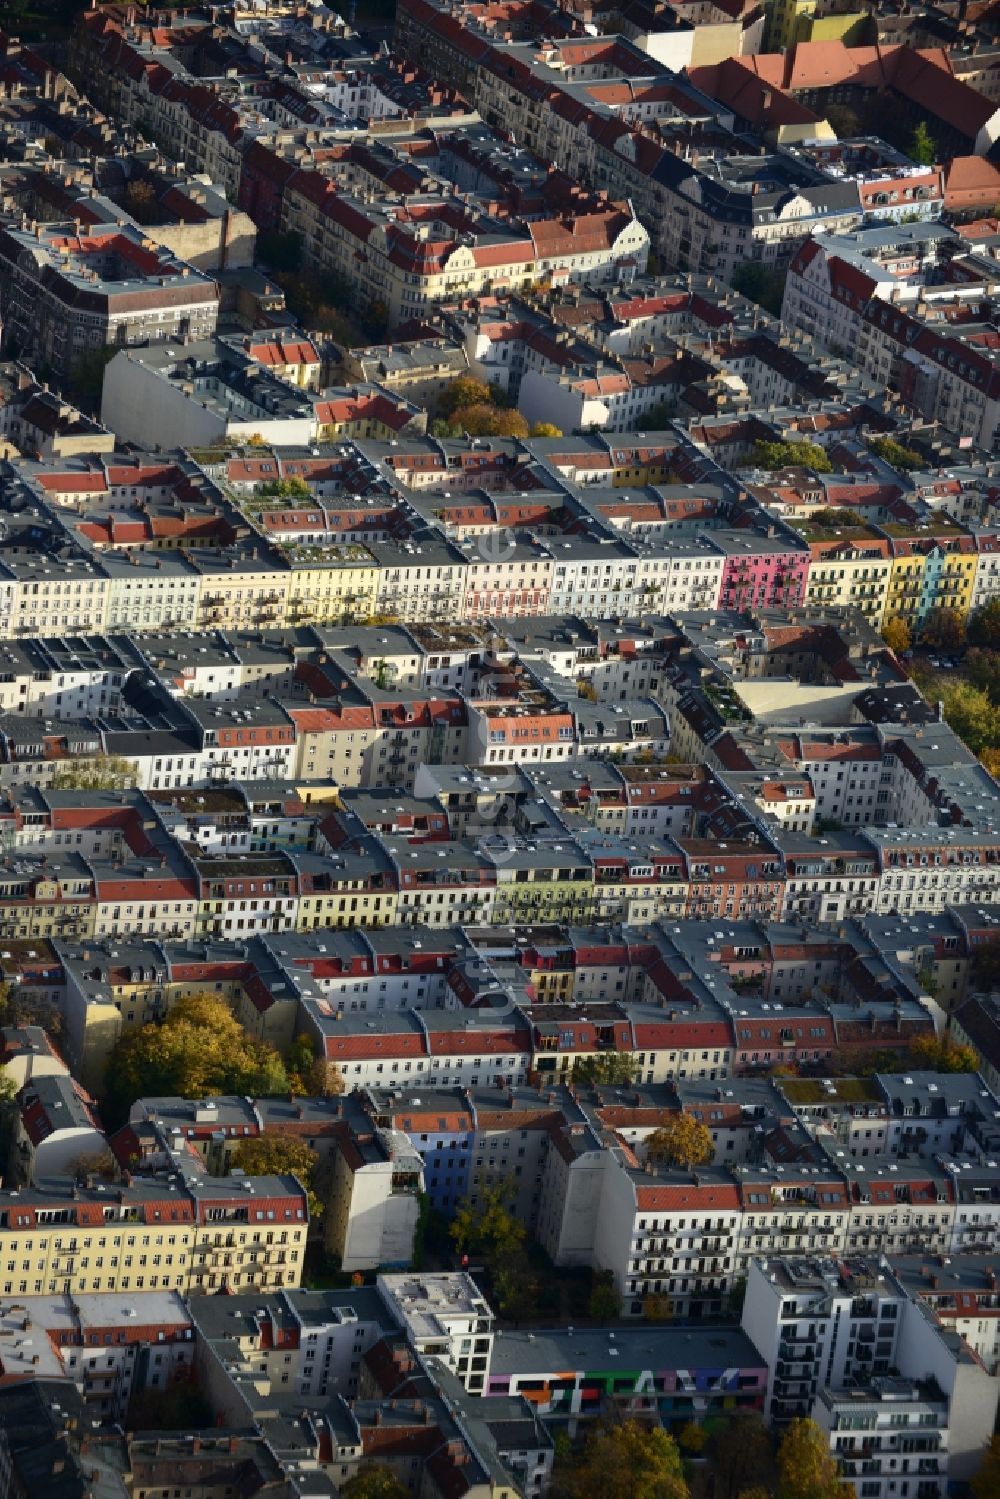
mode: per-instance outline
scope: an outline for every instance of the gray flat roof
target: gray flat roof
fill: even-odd
[[[546,1373],[573,1370],[586,1371],[733,1367],[760,1368],[763,1362],[753,1343],[737,1325],[705,1325],[701,1327],[628,1327],[622,1328],[498,1331],[495,1335],[490,1375]]]

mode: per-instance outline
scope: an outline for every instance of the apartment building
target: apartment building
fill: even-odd
[[[41,1026],[32,1025],[23,1027],[6,1026],[0,1033],[0,1062],[4,1075],[18,1092],[33,1079],[51,1076],[68,1076],[69,1071],[48,1034]]]
[[[883,1259],[814,1260],[804,1257],[754,1259],[750,1267],[742,1325],[768,1365],[768,1415],[778,1423],[807,1413],[817,1422],[858,1495],[908,1492],[932,1499],[976,1469],[996,1416],[997,1390],[981,1361],[955,1332],[942,1326],[927,1305],[911,1296]]]
[[[838,604],[859,609],[878,628],[887,614],[890,576],[893,570],[891,542],[874,528],[864,525],[837,525],[832,532],[824,527],[812,526],[807,522],[793,522],[794,529],[808,542],[811,557],[804,601],[808,605]]]
[[[995,1377],[1000,1366],[1000,1299],[997,1294],[996,1275],[991,1255],[976,1254],[965,1248],[960,1255],[939,1257],[929,1264],[922,1255],[896,1256],[891,1261],[893,1276],[912,1298],[924,1301],[942,1326],[953,1330],[982,1361],[987,1370]]]
[[[424,1189],[435,1208],[443,1212],[453,1211],[462,1199],[481,1190],[512,1186],[512,1209],[520,1220],[533,1228],[536,1218],[544,1160],[549,1144],[549,1131],[559,1117],[558,1111],[545,1103],[534,1089],[490,1090],[481,1087],[474,1089],[431,1089],[415,1095],[412,1090],[370,1089],[365,1105],[378,1123],[403,1130],[424,1161]]]
[[[823,112],[828,104],[848,95],[862,105],[874,91],[884,91],[901,118],[914,126],[922,122],[932,131],[942,158],[971,154],[986,155],[997,136],[1000,120],[995,102],[953,73],[945,49],[923,50],[892,42],[873,53],[865,46],[851,46],[847,38],[834,36],[813,45],[800,33],[794,45],[752,59],[730,58],[707,77],[708,70],[695,70],[694,82],[720,102],[736,110],[748,127],[781,132],[778,138],[795,144],[800,140],[828,142],[833,134]],[[903,209],[935,194],[935,188],[927,182],[905,184],[897,183],[895,203]],[[836,30],[842,18],[825,15],[814,22],[815,27]],[[795,4],[775,9],[775,16],[788,18],[798,27]],[[876,194],[891,199],[891,187]]]
[[[121,1187],[70,1188],[56,1194],[26,1188],[7,1190],[0,1205],[0,1263],[4,1267],[3,1294],[53,1296],[65,1293],[172,1291],[206,1295],[222,1288],[295,1286],[300,1280],[308,1213],[304,1190],[292,1177],[211,1182],[205,1186],[171,1179],[165,1182],[137,1179]]]
[[[33,1077],[18,1093],[14,1147],[18,1168],[33,1185],[42,1187],[48,1179],[73,1174],[76,1163],[99,1155],[104,1148],[104,1137],[94,1102],[68,1074],[51,1074]]]
[[[0,554],[0,585],[15,641],[55,632],[97,633],[137,624],[150,631],[175,631],[183,622],[199,630],[362,621],[376,614],[428,625],[465,617],[544,618],[554,610],[605,619],[687,609],[858,606],[874,625],[897,612],[917,628],[939,607],[964,615],[996,591],[996,532],[980,499],[981,520],[959,520],[921,498],[866,523],[786,521],[764,490],[741,502],[730,478],[718,469],[707,494],[691,499],[657,480],[695,460],[660,434],[638,456],[622,437],[597,449],[592,439],[487,440],[489,449],[459,442],[443,462],[432,441],[354,438],[283,468],[278,447],[252,462],[198,465],[183,457],[159,463],[65,464],[44,471],[23,461],[16,466],[17,501]],[[188,442],[187,405],[255,437],[273,420],[297,441],[314,441],[321,402],[254,365],[226,362],[210,341],[175,354],[167,348],[121,351],[108,370],[107,400],[134,402],[145,387],[168,402]],[[494,467],[509,482],[545,487],[533,506],[470,505],[452,495],[458,469],[482,480]],[[312,475],[317,505],[240,512],[234,498],[303,471]],[[363,506],[332,506],[322,489],[372,483],[377,474],[377,498]],[[403,431],[413,414],[406,404],[375,393],[370,398],[395,413],[389,428]],[[113,420],[139,440],[148,416],[144,397],[129,429],[122,410]],[[776,437],[770,427],[747,428],[745,448]],[[125,512],[110,521],[101,508],[114,500]],[[641,493],[621,492],[635,480]]]
[[[891,1495],[903,1484],[909,1490],[912,1481],[920,1499],[936,1499],[947,1492],[946,1473],[951,1466],[949,1448],[949,1402],[940,1396],[934,1382],[879,1374],[864,1382],[861,1389],[834,1390],[823,1388],[813,1408],[817,1426],[827,1436],[831,1450],[856,1494]],[[966,1459],[965,1467],[972,1472],[975,1460]]]
[[[996,1001],[993,997],[973,994],[955,1015],[954,1026],[956,1036],[963,1044],[972,1045],[978,1056],[981,1072],[990,1087],[995,1088],[1000,1079],[1000,1015]],[[991,923],[991,913],[987,919]]]
[[[868,835],[879,851],[880,875],[877,908],[881,912],[917,909],[942,910],[949,904],[975,903],[993,883],[993,863],[989,833],[972,828],[946,829],[939,834],[888,828],[871,828]]]
[[[407,1267],[412,1259],[419,1212],[419,1196],[423,1189],[423,1162],[401,1131],[361,1128],[353,1130],[349,1139],[342,1140],[334,1161],[334,1177],[324,1227],[325,1243],[336,1254],[345,1270],[366,1269],[373,1265]]]
[[[22,354],[64,375],[95,349],[211,336],[215,329],[218,313],[218,290],[214,281],[144,235],[135,226],[115,224],[88,225],[85,233],[72,224],[4,228],[0,234],[0,292],[4,307],[5,335],[16,339]]]
[[[910,408],[991,452],[1000,415],[995,364],[988,347],[976,334],[977,321],[996,293],[996,276],[988,260],[969,254],[969,277],[944,280],[938,287],[932,271],[944,247],[963,256],[968,248],[961,239],[934,225],[915,225],[836,236],[814,235],[791,260],[781,318],[792,328],[819,330],[819,340],[832,349],[856,349],[858,368],[897,392]]]
[[[7,1297],[0,1303],[0,1352],[7,1381],[44,1379],[72,1385],[96,1420],[122,1421],[134,1395],[147,1392],[165,1393],[179,1376],[192,1367],[195,1352],[193,1316],[179,1292],[145,1290],[138,1305],[124,1305],[118,1295],[69,1292]]]
[[[463,1271],[433,1274],[379,1275],[376,1282],[377,1290],[391,1317],[402,1328],[409,1344],[417,1355],[439,1358],[469,1393],[485,1393],[495,1337],[493,1314],[472,1278]]]
[[[687,1313],[694,1302],[721,1310],[724,1296],[735,1276],[734,1246],[739,1239],[740,1205],[737,1185],[728,1176],[707,1171],[686,1180],[660,1182],[655,1176],[622,1168],[606,1174],[593,1248],[597,1263],[611,1269],[629,1312],[640,1312],[646,1296],[666,1294],[680,1313]]]
[[[614,284],[644,273],[650,238],[627,202],[605,207],[582,205],[574,217],[489,227],[454,201],[408,199],[405,211],[384,198],[346,192],[319,170],[299,170],[285,184],[282,199],[282,230],[302,236],[306,254],[317,269],[349,276],[363,300],[386,307],[391,325],[419,315],[452,298],[481,294],[496,288],[518,290],[544,278],[555,285],[592,280]]]
[[[349,1401],[358,1395],[363,1358],[393,1327],[391,1313],[373,1288],[354,1288],[350,1292],[286,1290],[276,1292],[198,1298],[190,1314],[196,1330],[197,1369],[217,1407],[239,1425],[245,1417],[236,1394],[244,1382],[271,1390],[276,1397],[295,1394],[308,1398],[338,1396]]]
[[[655,173],[663,185],[662,247],[668,266],[731,281],[741,262],[751,255],[770,267],[784,267],[814,227],[847,231],[862,222],[863,209],[856,181],[831,179],[793,155],[744,156],[733,147],[732,153],[707,154],[704,163],[666,152]],[[717,71],[729,65],[725,62],[714,68],[697,70],[692,79],[708,95],[715,92]]]
[[[445,1086],[455,1083],[516,1085],[525,1081],[531,1060],[530,1032],[524,1017],[515,1009],[499,1022],[472,1011],[457,1017],[449,1011],[401,1012],[376,1019],[342,1015],[340,1019],[325,1001],[307,1008],[306,1028],[351,1086],[378,1086],[388,1080],[424,1079]]]

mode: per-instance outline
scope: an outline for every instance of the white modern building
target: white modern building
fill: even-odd
[[[912,1297],[884,1260],[789,1257],[756,1259],[750,1264],[741,1324],[769,1368],[766,1415],[777,1423],[808,1415],[829,1435],[830,1447],[860,1499],[943,1499],[950,1486],[975,1474],[994,1429],[1000,1387],[977,1355],[952,1328],[943,1326],[927,1303]]]
[[[463,1272],[431,1274],[378,1275],[377,1288],[394,1319],[404,1326],[408,1340],[416,1353],[439,1357],[470,1393],[484,1394],[492,1355],[494,1328],[492,1311],[471,1276]]]

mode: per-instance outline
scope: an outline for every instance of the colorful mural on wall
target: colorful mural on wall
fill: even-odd
[[[630,1412],[656,1409],[662,1417],[702,1417],[724,1410],[762,1408],[766,1386],[766,1367],[744,1368],[736,1367],[664,1370],[610,1368],[601,1372],[567,1370],[551,1372],[500,1374],[489,1377],[488,1395],[522,1395],[544,1415],[569,1416],[596,1414],[611,1401]]]

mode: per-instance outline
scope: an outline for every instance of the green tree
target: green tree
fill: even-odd
[[[742,1275],[735,1278],[731,1283],[727,1299],[729,1314],[737,1319],[741,1316],[746,1294],[746,1276]]]
[[[518,411],[511,409],[501,409],[489,403],[478,403],[458,408],[452,415],[450,421],[451,428],[456,435],[467,434],[471,437],[488,436],[498,436],[527,438],[530,430],[526,420]]]
[[[179,1096],[188,1098],[232,1094],[254,1097],[287,1093],[288,1079],[282,1060],[272,1046],[247,1036],[226,1001],[213,994],[199,994],[178,1000],[161,1023],[137,1027],[121,1037],[109,1057],[105,1082],[106,1111],[113,1120],[124,1120],[132,1103],[139,1097]]]
[[[297,475],[282,479],[267,481],[256,485],[254,493],[255,498],[268,499],[293,499],[308,502],[314,498],[307,482]]]
[[[786,1430],[778,1451],[778,1499],[855,1499],[854,1487],[840,1477],[837,1462],[831,1452],[825,1435],[813,1420],[800,1418],[793,1421]]]
[[[314,297],[318,304],[328,303],[339,308],[356,309],[357,299],[357,285],[347,276],[340,272],[331,270],[316,271],[310,270],[307,278]]]
[[[931,610],[921,628],[921,640],[934,648],[945,650],[957,650],[963,647],[965,639],[965,627],[963,617],[955,610],[941,607]]]
[[[825,111],[826,120],[840,141],[846,139],[860,135],[862,131],[861,122],[856,111],[848,106],[834,103],[826,106]]]
[[[294,1038],[289,1047],[285,1059],[285,1064],[291,1090],[298,1095],[309,1096],[306,1080],[315,1060],[315,1046],[311,1037],[303,1032]]]
[[[1000,937],[995,937],[988,941],[977,945],[973,952],[970,966],[969,985],[971,991],[975,993],[989,992],[993,990],[1000,990]]]
[[[692,1115],[679,1112],[669,1116],[666,1121],[648,1136],[645,1143],[647,1157],[653,1162],[686,1169],[707,1165],[713,1160],[715,1151],[711,1133],[707,1127]]]
[[[890,616],[882,627],[882,637],[888,647],[896,654],[901,654],[909,649],[911,644],[911,634],[907,622],[899,616]]]
[[[951,1037],[928,1034],[914,1038],[909,1050],[909,1065],[915,1069],[951,1073],[973,1073],[978,1070],[979,1058],[974,1048],[955,1042]]]
[[[314,1061],[307,1076],[307,1096],[315,1098],[341,1096],[345,1090],[345,1083],[342,1071],[336,1062],[319,1055]]]
[[[266,231],[257,236],[257,258],[275,272],[298,273],[302,265],[303,253],[303,238],[298,232]]]
[[[682,1451],[695,1457],[703,1451],[708,1441],[708,1433],[704,1427],[690,1419],[680,1430],[677,1440]]]
[[[18,1089],[14,1081],[4,1070],[0,1069],[0,1160],[7,1162],[11,1160],[11,1154],[17,1137],[21,1116],[17,1103]],[[12,1178],[11,1185],[15,1184]]]
[[[812,511],[808,517],[810,526],[826,529],[832,529],[856,525],[858,521],[858,514],[849,507],[831,507],[825,506]]]
[[[456,1209],[450,1230],[451,1236],[459,1253],[482,1254],[492,1261],[502,1261],[504,1257],[522,1249],[526,1236],[525,1226],[510,1213],[510,1199],[513,1193],[513,1183],[509,1180],[483,1188],[474,1200],[469,1197],[464,1198]]]
[[[121,790],[133,787],[137,784],[139,773],[135,763],[119,755],[99,754],[66,762],[55,772],[50,783],[52,789],[97,790]]]
[[[73,1159],[68,1166],[69,1174],[78,1179],[93,1177],[108,1181],[116,1181],[119,1176],[119,1165],[113,1153],[109,1148],[97,1152],[81,1154]]]
[[[53,1004],[19,988],[11,988],[8,984],[8,996],[7,1007],[2,1023],[19,1027],[38,1026],[44,1029],[51,1038],[57,1038],[63,1031],[63,1013]]]
[[[738,1499],[746,1489],[770,1479],[773,1462],[771,1436],[763,1420],[757,1413],[740,1413],[712,1429],[709,1451],[715,1487],[715,1499]]]
[[[967,625],[967,638],[970,645],[980,646],[992,651],[1000,651],[1000,596],[989,599],[987,603],[970,615]]]
[[[615,1285],[612,1272],[603,1271],[595,1274],[592,1288],[588,1301],[588,1316],[602,1323],[617,1320],[621,1315],[621,1296]]]
[[[638,1069],[638,1064],[633,1056],[628,1053],[605,1051],[575,1061],[572,1070],[572,1082],[600,1086],[614,1086],[627,1084],[634,1080]]]
[[[291,1091],[297,1095],[313,1098],[339,1096],[345,1091],[345,1085],[342,1071],[336,1063],[317,1053],[313,1040],[306,1033],[302,1033],[292,1041],[286,1057],[286,1065]]]
[[[785,273],[765,266],[754,260],[745,260],[736,269],[732,282],[734,289],[743,296],[755,302],[775,317],[779,317],[781,313],[785,283]]]
[[[488,385],[469,376],[460,376],[449,383],[440,394],[435,406],[435,414],[444,418],[450,418],[459,409],[482,405],[494,406],[493,392]]]
[[[537,422],[532,425],[529,436],[533,438],[558,438],[563,435],[562,430],[553,424],[546,422]]]
[[[185,1366],[171,1377],[165,1389],[159,1389],[136,1382],[125,1420],[125,1428],[130,1431],[184,1431],[210,1430],[215,1425],[215,1412],[211,1402],[200,1390],[194,1370]]]
[[[937,145],[930,133],[925,121],[920,121],[915,128],[910,141],[909,152],[910,157],[916,164],[928,166],[935,164],[937,154]]]
[[[379,299],[374,299],[367,304],[362,314],[365,329],[373,341],[382,338],[388,332],[390,321],[390,315],[388,305]]]
[[[90,350],[79,357],[71,366],[67,387],[67,395],[81,407],[92,414],[99,412],[103,393],[104,373],[108,364],[120,351],[115,344],[106,344]]]
[[[689,1499],[689,1489],[684,1477],[682,1460],[674,1438],[661,1428],[644,1426],[631,1419],[619,1425],[599,1430],[588,1438],[581,1459],[572,1466],[561,1486],[568,1499]]]
[[[316,1175],[320,1160],[319,1154],[303,1140],[278,1134],[266,1133],[260,1136],[241,1139],[233,1156],[233,1168],[252,1176],[295,1175],[307,1190],[310,1218],[314,1222],[322,1218],[325,1205],[315,1189]]]
[[[922,467],[924,462],[919,452],[904,446],[889,436],[878,436],[869,439],[867,445],[870,450],[896,470],[903,471],[911,471]]]
[[[829,1075],[835,1077],[849,1077],[870,1078],[879,1073],[895,1074],[903,1071],[907,1065],[905,1052],[889,1047],[864,1050],[847,1049],[834,1054],[828,1068]]]
[[[771,472],[788,467],[797,466],[809,469],[816,473],[832,473],[832,464],[824,449],[818,444],[805,440],[769,441],[759,439],[754,443],[751,455],[751,464]]]
[[[501,1315],[517,1324],[538,1314],[540,1288],[539,1279],[524,1249],[516,1248],[493,1249],[487,1258],[491,1269],[493,1300]]]
[[[988,692],[960,680],[943,689],[942,699],[945,719],[975,755],[984,749],[1000,747],[1000,706],[993,702]]]
[[[664,400],[654,404],[636,418],[634,425],[636,429],[645,432],[656,432],[666,429],[676,417],[676,404]]]
[[[129,182],[124,195],[124,205],[127,212],[139,225],[155,224],[161,217],[156,200],[155,190],[151,182],[144,178],[136,178]]]
[[[996,1499],[1000,1492],[1000,1433],[992,1437],[979,1468],[971,1481],[971,1488],[974,1499]]]
[[[1000,651],[973,647],[966,652],[962,664],[962,676],[975,687],[986,692],[995,701],[1000,699]]]
[[[558,1427],[553,1433],[553,1448],[554,1462],[564,1467],[573,1461],[574,1453],[572,1440],[566,1431]]]
[[[339,1492],[343,1499],[409,1499],[409,1492],[391,1469],[381,1464],[371,1464],[362,1468],[351,1478],[338,1485]]]

